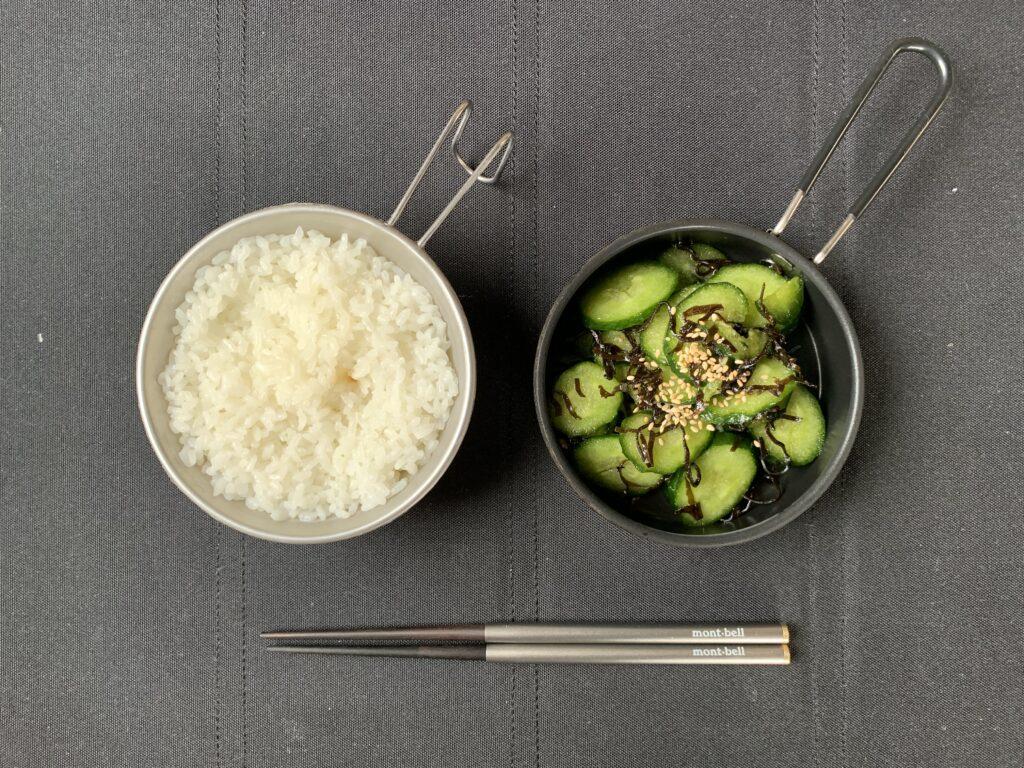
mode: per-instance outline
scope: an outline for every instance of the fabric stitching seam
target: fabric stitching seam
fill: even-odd
[[[216,766],[223,766],[221,711],[222,707],[221,641],[222,587],[221,575],[222,561],[221,533],[219,524],[214,529],[215,551],[215,614],[214,637],[214,729]],[[215,74],[216,86],[215,159],[214,165],[215,179],[215,195],[214,208],[216,216],[215,224],[220,225],[222,211],[221,205],[222,189],[221,159],[222,147],[223,112],[222,87],[221,81],[223,72],[222,41],[222,25],[220,0],[215,0],[214,6],[215,20],[216,67]]]
[[[820,33],[821,17],[820,0],[813,0],[813,60],[811,133],[809,146],[812,159],[820,130]],[[823,763],[821,751],[821,742],[822,720],[820,698],[820,677],[817,665],[813,664],[811,670],[812,714],[814,720],[813,743],[814,754],[818,756],[819,763]],[[808,521],[808,533],[811,551],[815,551],[814,546],[814,520]],[[817,611],[816,590],[812,587],[811,603],[810,610]],[[818,206],[814,206],[811,211],[812,215],[811,233],[816,230],[813,214]],[[815,578],[821,575],[816,573]]]
[[[511,123],[514,130],[518,117],[518,51],[519,39],[518,16],[518,0],[510,0],[511,18],[511,63],[512,82]],[[516,589],[515,566],[514,504],[510,496],[506,522],[508,534],[508,570],[509,620],[514,624],[516,617]],[[513,668],[510,672],[509,724],[510,729],[509,750],[509,766],[513,766],[515,762],[517,734],[517,725],[518,671]],[[508,260],[510,273],[514,273],[514,258],[516,239],[516,199],[515,190],[511,189],[509,194],[510,204],[509,210],[510,214],[509,247]],[[515,153],[512,153],[509,165],[509,176],[515,185]]]
[[[249,736],[247,711],[248,707],[248,661],[247,657],[248,649],[247,637],[248,629],[247,556],[247,539],[243,536],[241,542],[240,562],[241,570],[240,582],[241,602],[241,666],[240,670],[241,684],[240,694],[242,735],[241,752],[241,763],[244,768],[247,764]],[[249,4],[247,0],[242,0],[241,50],[240,73],[241,97],[241,122],[240,151],[241,180],[240,178],[242,211],[248,210],[247,182],[248,178],[246,157],[249,143],[248,128],[248,21]]]
[[[534,11],[534,61],[533,66],[534,88],[534,144],[532,177],[533,217],[533,239],[534,253],[533,276],[534,306],[537,305],[539,278],[539,143],[540,82],[541,0],[536,0]],[[536,486],[534,490],[533,539],[533,612],[535,621],[539,620],[539,496]],[[533,686],[534,754],[535,766],[540,767],[539,671],[536,663],[533,667]]]
[[[848,745],[849,718],[848,679],[849,674],[848,655],[848,637],[849,625],[848,616],[849,602],[847,589],[849,584],[847,551],[849,542],[848,528],[843,520],[841,524],[841,576],[842,614],[840,645],[841,680],[843,723],[841,733],[842,765],[849,766]],[[841,75],[844,95],[849,92],[848,46],[847,25],[847,0],[841,0],[841,33],[842,45],[841,58],[842,68]],[[850,195],[850,175],[851,171],[849,141],[842,154],[843,169],[842,178],[844,204],[848,203]]]

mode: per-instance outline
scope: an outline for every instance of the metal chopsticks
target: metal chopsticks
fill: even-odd
[[[310,631],[278,631],[261,633],[265,639],[312,640],[340,642],[353,641],[462,642],[470,645],[291,645],[269,646],[267,650],[280,653],[407,657],[473,660],[508,663],[665,664],[753,664],[782,665],[790,663],[789,632],[787,625],[625,625],[609,624],[587,625],[546,624],[474,624],[446,626]]]
[[[584,625],[532,623],[528,624],[477,624],[423,627],[353,629],[310,631],[273,631],[260,634],[264,639],[342,641],[356,640],[451,641],[486,643],[578,643],[705,644],[724,643],[745,644],[784,644],[790,642],[788,625],[683,625],[661,624],[646,625],[608,624],[588,624]]]
[[[789,645],[746,645],[598,644],[569,644],[494,643],[458,646],[271,646],[266,650],[284,653],[406,657],[471,660],[506,663],[641,664],[682,665],[703,664],[740,665],[785,665],[790,663]]]

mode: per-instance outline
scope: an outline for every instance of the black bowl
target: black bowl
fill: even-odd
[[[861,418],[864,385],[862,360],[857,336],[842,302],[815,266],[776,236],[742,224],[713,220],[682,220],[650,226],[619,238],[590,259],[558,297],[550,311],[540,335],[534,366],[534,395],[536,411],[543,438],[554,461],[577,494],[601,515],[627,530],[679,546],[712,547],[749,542],[786,525],[811,506],[834,480],[850,452]],[[822,454],[809,467],[793,468],[782,477],[783,493],[778,502],[755,506],[730,522],[721,522],[701,528],[687,528],[672,521],[662,494],[655,492],[637,501],[596,491],[579,475],[553,428],[547,406],[547,394],[561,367],[552,349],[581,328],[576,299],[579,289],[594,273],[609,265],[655,256],[669,244],[688,239],[715,245],[737,262],[771,259],[790,272],[802,274],[805,282],[805,301],[800,324],[789,336],[806,378],[818,385],[828,432]]]

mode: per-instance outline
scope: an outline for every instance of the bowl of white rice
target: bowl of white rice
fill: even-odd
[[[142,330],[136,370],[139,405],[148,437],[168,476],[194,503],[218,520],[242,532],[265,539],[296,543],[326,542],[357,536],[395,519],[425,495],[448,467],[467,430],[475,393],[475,362],[472,338],[461,304],[444,275],[418,244],[377,219],[333,206],[298,204],[263,209],[227,223],[200,241],[172,269],[153,299]]]
[[[232,220],[206,236],[183,256],[160,285],[143,324],[137,357],[136,382],[140,412],[149,441],[168,476],[192,501],[218,521],[256,537],[287,543],[321,543],[358,536],[397,518],[419,501],[436,483],[454,458],[468,427],[476,389],[475,355],[468,323],[455,291],[423,247],[475,182],[494,183],[511,153],[513,134],[503,133],[474,169],[459,154],[458,143],[473,106],[464,100],[450,117],[388,221],[329,205],[293,204],[265,208]],[[416,243],[394,227],[445,140],[468,178]]]

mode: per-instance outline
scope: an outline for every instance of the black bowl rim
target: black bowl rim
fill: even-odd
[[[535,411],[545,444],[556,465],[575,492],[594,510],[609,521],[633,533],[677,546],[704,548],[713,548],[750,542],[781,528],[794,520],[816,502],[838,475],[850,452],[860,424],[864,397],[864,374],[860,345],[852,322],[841,300],[813,263],[775,235],[741,223],[712,219],[680,219],[655,224],[635,230],[613,241],[588,260],[561,292],[550,309],[539,337],[534,361],[533,382]],[[712,230],[749,240],[770,249],[789,262],[820,291],[835,313],[852,359],[853,384],[851,389],[852,417],[840,439],[839,449],[814,482],[801,494],[765,520],[744,528],[712,534],[687,534],[655,528],[615,510],[578,477],[560,446],[545,406],[545,377],[548,357],[555,330],[565,310],[581,286],[595,271],[624,250],[652,237],[690,230]]]

